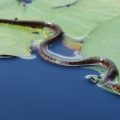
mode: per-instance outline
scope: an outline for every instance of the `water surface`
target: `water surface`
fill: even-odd
[[[91,83],[83,77],[88,74],[99,74],[95,71],[78,67],[65,67],[57,65],[51,64],[43,60],[41,57],[37,56],[37,58],[32,60],[16,59],[12,59],[0,60],[0,90],[0,119],[3,120],[97,120],[107,120],[105,119],[113,120],[118,118],[120,113],[119,108],[120,110],[120,97],[119,97],[104,90]],[[67,55],[64,48],[60,48],[63,46],[55,45],[57,46],[51,49],[58,51],[61,51],[61,53],[65,53]],[[69,56],[73,53],[69,51]]]

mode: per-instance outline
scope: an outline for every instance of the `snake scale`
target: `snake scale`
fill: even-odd
[[[96,65],[105,67],[107,70],[107,72],[104,77],[95,79],[95,80],[93,79],[97,84],[101,82],[102,83],[104,87],[108,88],[114,91],[114,93],[120,94],[120,85],[118,84],[113,83],[115,80],[119,75],[118,69],[117,68],[115,64],[110,60],[106,58],[100,57],[91,57],[83,59],[78,58],[78,59],[63,58],[51,51],[50,52],[49,45],[50,45],[54,43],[54,42],[62,39],[65,35],[62,29],[57,25],[52,23],[40,21],[22,21],[16,20],[0,19],[0,23],[10,24],[15,25],[25,26],[33,28],[42,28],[47,27],[53,30],[54,31],[54,35],[51,37],[43,41],[40,45],[40,47],[38,51],[40,56],[44,59],[50,62],[61,65],[68,66],[87,66]],[[94,76],[93,77],[94,79]]]

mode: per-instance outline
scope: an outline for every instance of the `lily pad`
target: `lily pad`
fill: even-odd
[[[85,36],[97,26],[101,23],[114,17],[120,14],[120,0],[103,0],[99,1],[93,0],[81,0],[76,4],[70,7],[63,8],[59,9],[51,9],[54,7],[63,5],[68,4],[74,2],[74,0],[66,0],[68,1],[63,0],[57,1],[59,0],[52,0],[52,3],[48,0],[33,0],[28,4],[24,5],[22,0],[3,0],[5,1],[0,1],[0,7],[1,9],[0,14],[1,18],[11,19],[28,20],[36,20],[49,21],[54,22],[61,26],[66,33],[67,34],[71,36]],[[3,54],[19,56],[20,55],[25,55],[29,56],[30,55],[30,51],[29,46],[31,42],[31,40],[36,39],[37,39],[41,36],[31,34],[31,30],[26,29],[28,28],[23,28],[22,30],[16,26],[15,28],[11,28],[10,24],[8,27],[4,25],[5,30],[4,28],[3,30],[3,26],[1,26],[2,28],[0,32],[1,32],[0,45],[0,55]],[[37,41],[39,44],[39,41],[43,40],[44,36],[41,40]],[[19,43],[22,41],[24,43]],[[8,36],[7,32],[8,33],[10,34]],[[5,41],[7,42],[5,44],[4,40]],[[13,40],[14,41],[16,42],[14,44]],[[26,37],[26,33],[28,34]],[[3,36],[4,34],[4,38],[3,40]],[[17,34],[21,33],[20,34],[20,35]]]
[[[61,26],[66,33],[67,34],[71,36],[85,36],[92,30],[101,23],[114,17],[118,15],[120,15],[120,0],[78,0],[80,1],[76,4],[70,7],[67,7],[59,9],[51,9],[54,7],[63,5],[74,2],[74,0],[51,0],[53,1],[45,0],[32,0],[32,2],[31,3],[26,5],[25,7],[23,4],[24,3],[19,1],[21,0],[3,0],[5,1],[0,1],[0,10],[1,8],[0,14],[1,18],[12,19],[19,18],[17,19],[24,20],[41,20],[53,22]]]
[[[99,56],[108,58],[115,62],[115,63],[117,66],[120,72],[120,55],[119,57],[120,51],[120,16],[118,17],[117,17],[111,20],[104,23],[95,29],[90,33],[86,39],[85,44],[84,42],[84,46],[81,51],[81,54],[87,56],[87,57],[92,56]]]
[[[7,55],[27,57],[31,56],[31,51],[30,47],[32,42],[34,41],[39,45],[41,41],[42,41],[48,37],[49,37],[54,34],[51,33],[53,33],[52,30],[50,31],[51,30],[46,28],[42,29],[38,29],[34,28],[34,29],[29,27],[25,27],[16,25],[6,24],[0,23],[0,55]],[[37,33],[39,34],[34,34]]]

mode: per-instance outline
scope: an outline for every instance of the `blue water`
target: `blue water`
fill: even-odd
[[[120,97],[103,90],[90,82],[83,77],[88,74],[99,74],[95,71],[83,68],[75,67],[65,67],[48,63],[38,56],[36,59],[32,60],[14,59],[4,60],[0,60],[0,116],[0,120],[107,120],[105,119],[113,120],[118,119],[120,114]],[[56,50],[60,51],[59,50],[60,46],[56,46]],[[65,49],[60,49],[65,52]]]

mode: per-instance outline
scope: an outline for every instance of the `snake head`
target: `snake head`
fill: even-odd
[[[102,78],[100,76],[96,75],[88,75],[86,76],[85,77],[85,78],[91,80],[91,82],[97,84],[101,81],[102,81]]]

